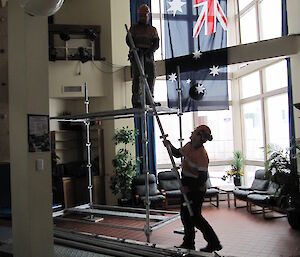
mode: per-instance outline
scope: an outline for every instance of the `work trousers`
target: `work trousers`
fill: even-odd
[[[190,216],[187,206],[184,205],[184,200],[182,196],[181,213],[181,218],[184,228],[184,244],[192,247],[195,243],[195,228],[199,229],[202,233],[204,238],[207,242],[209,246],[219,245],[219,240],[216,234],[213,229],[207,221],[201,214],[202,205],[204,200],[205,193],[199,190],[195,190],[187,193],[187,197],[191,203],[191,207],[193,211],[194,216]]]
[[[140,75],[139,70],[137,64],[134,59],[133,61],[132,59],[131,63],[133,79],[132,86],[132,103],[133,107],[139,106],[142,102],[141,98],[142,94],[143,85],[140,85]],[[153,57],[154,56],[149,56],[145,55],[145,57],[141,56],[140,59],[143,57],[144,61],[144,69],[147,80],[151,93],[151,94],[153,98],[155,80],[156,74],[155,67],[155,63]],[[150,105],[150,103],[146,94],[146,103]]]

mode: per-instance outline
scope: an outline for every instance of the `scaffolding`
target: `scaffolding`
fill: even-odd
[[[147,242],[150,242],[150,235],[155,226],[150,226],[150,220],[154,218],[151,215],[149,195],[149,181],[148,158],[148,137],[146,128],[147,126],[147,115],[155,116],[161,135],[163,142],[167,140],[168,135],[165,133],[159,117],[159,115],[168,114],[177,114],[179,118],[180,139],[180,146],[182,146],[182,122],[181,118],[182,114],[181,100],[181,92],[180,79],[178,79],[178,94],[179,104],[178,109],[171,109],[164,107],[159,107],[155,105],[146,77],[144,70],[143,59],[139,57],[132,38],[127,26],[125,25],[128,34],[132,52],[138,67],[140,75],[140,83],[143,89],[142,102],[143,108],[133,108],[118,110],[93,113],[89,113],[89,101],[87,88],[87,84],[85,81],[85,114],[64,116],[52,117],[50,119],[62,122],[66,121],[71,122],[84,122],[86,129],[87,164],[89,183],[88,187],[89,193],[89,204],[69,209],[66,211],[80,213],[86,213],[90,215],[88,221],[96,221],[93,215],[102,215],[104,211],[100,211],[103,206],[97,206],[93,204],[93,196],[92,192],[93,186],[92,184],[91,159],[90,122],[111,119],[116,119],[136,117],[142,117],[143,129],[142,133],[143,149],[143,173],[147,175],[145,177],[146,193],[145,204],[146,210],[142,215],[146,222],[144,229],[143,229],[147,238]],[[172,164],[172,170],[176,176],[181,187],[181,182],[179,172],[174,160],[170,146],[168,144],[167,148],[168,154]],[[105,208],[111,208],[112,210],[111,215],[117,215],[117,212],[123,213],[124,212],[131,217],[137,216],[133,213],[138,209],[131,210],[131,208],[128,213],[128,208],[120,208],[117,210],[111,206]],[[190,215],[193,216],[193,212],[188,199],[185,193],[182,194]],[[160,225],[167,223],[174,218],[178,218],[177,214],[173,213],[172,219],[168,218],[164,218],[160,219]],[[146,106],[146,97],[151,106]],[[180,72],[178,65],[177,69],[178,77]],[[55,217],[59,218],[60,214]],[[141,214],[137,215],[141,218]],[[165,211],[161,211],[162,214]]]

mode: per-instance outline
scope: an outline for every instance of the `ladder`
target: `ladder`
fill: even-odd
[[[125,26],[127,33],[130,45],[131,45],[131,50],[129,50],[133,53],[140,75],[140,79],[142,83],[144,88],[143,92],[146,92],[146,97],[147,97],[159,127],[161,133],[161,137],[164,143],[167,139],[168,135],[165,133],[158,115],[156,108],[146,77],[142,63],[138,54],[133,39],[129,30],[125,23]],[[181,189],[182,185],[180,178],[178,170],[173,157],[170,145],[166,146],[168,153],[172,166],[172,170],[176,176]],[[190,216],[194,215],[189,201],[186,194],[183,191],[182,193],[184,200],[184,205],[187,206]],[[146,207],[148,210],[150,205],[149,200],[149,191],[147,188],[146,199]],[[144,150],[147,151],[147,137],[144,130],[144,136],[143,140],[145,145]],[[145,110],[145,114],[143,118],[144,126],[145,131],[146,118],[146,114],[147,110]],[[148,185],[148,175],[149,171],[146,170],[147,175],[146,178],[146,185]],[[143,98],[144,106],[145,108],[145,95]],[[148,166],[144,166],[144,168],[148,169]],[[147,153],[145,159],[147,159]],[[147,232],[146,230],[146,235],[148,235]]]

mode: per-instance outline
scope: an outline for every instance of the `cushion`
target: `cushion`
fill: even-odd
[[[146,194],[146,187],[145,182],[146,174],[142,174],[143,175],[136,176],[134,179],[134,183],[136,195],[137,194],[141,196],[145,196]],[[157,187],[156,180],[154,174],[149,174],[149,196],[157,195],[158,192]]]
[[[268,187],[267,192],[269,195],[275,195],[275,193],[279,193],[279,187],[280,187],[277,183],[273,182],[270,182]]]
[[[268,180],[264,180],[258,179],[255,178],[251,186],[251,189],[254,190],[266,190],[268,186],[268,182],[269,182]]]
[[[270,197],[269,195],[255,194],[249,194],[247,198],[248,198],[248,200],[255,204],[261,205],[264,204],[267,205]]]
[[[259,169],[261,170],[256,170],[255,175],[255,179],[259,179],[263,180],[267,179],[265,177],[265,170],[263,169]]]
[[[180,187],[179,183],[176,178],[176,180],[161,180],[159,181],[159,185],[160,189],[164,189],[166,191],[178,190]]]
[[[235,189],[237,190],[233,190],[233,193],[236,198],[246,200],[248,195],[251,191],[249,190],[245,190]]]
[[[149,200],[152,202],[159,202],[165,199],[166,198],[162,195],[157,195],[153,196],[149,196]],[[145,200],[146,197],[144,196],[140,198],[142,199],[140,200]]]
[[[211,189],[207,189],[205,196],[206,197],[210,197],[215,195],[219,193],[219,191],[218,190],[214,188],[209,188]]]
[[[176,174],[175,174],[171,171],[164,171],[166,172],[162,172],[158,173],[159,188],[162,189],[164,189],[166,191],[174,190],[178,190],[180,187],[179,181],[178,180]]]
[[[169,197],[170,196],[171,197],[180,196],[181,195],[181,191],[179,190],[173,190],[169,191],[166,191],[166,195]]]

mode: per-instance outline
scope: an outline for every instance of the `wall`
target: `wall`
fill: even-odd
[[[293,103],[300,103],[300,90],[299,86],[300,76],[299,72],[300,66],[300,40],[298,37],[298,53],[291,56],[291,73],[292,81],[293,99]],[[299,14],[300,12],[300,1],[296,0],[287,0],[288,25],[289,33],[290,34],[299,34],[300,32]],[[296,138],[300,138],[300,110],[294,108],[295,131],[295,134]],[[298,156],[297,160],[298,166],[298,174],[300,175],[299,169],[300,165],[300,159]]]
[[[50,104],[51,115],[57,115],[64,107],[73,114],[85,112],[83,102],[83,98],[77,97],[73,97],[71,101],[59,94],[62,85],[78,85],[83,84],[87,79],[88,87],[88,93],[90,97],[90,112],[94,112],[109,111],[131,107],[131,87],[125,86],[124,77],[124,69],[121,67],[129,64],[127,60],[128,48],[125,42],[126,32],[124,24],[130,24],[130,7],[129,0],[89,0],[85,1],[79,0],[74,0],[70,1],[66,1],[61,9],[54,17],[54,23],[61,24],[101,25],[101,55],[106,58],[106,62],[88,62],[84,64],[80,64],[76,61],[58,61],[49,64],[49,71],[50,97],[52,97]],[[116,197],[112,195],[111,191],[109,187],[112,170],[111,162],[117,150],[112,142],[113,133],[116,128],[128,125],[133,128],[133,123],[132,119],[112,120],[103,120],[102,125],[104,132],[105,158],[106,186],[106,200],[107,204],[116,204]],[[53,122],[51,126],[51,130],[57,128],[57,123]],[[81,75],[77,75],[78,65],[81,65]],[[63,97],[62,103],[57,97]],[[59,107],[51,107],[57,103]],[[113,62],[114,66],[108,65]]]
[[[8,104],[8,69],[7,48],[8,50],[7,41],[7,6],[2,8],[0,4],[0,50],[1,48],[0,57],[0,162],[9,162],[9,139],[8,135],[9,133]]]
[[[49,111],[48,76],[48,42],[47,17],[34,17],[27,15],[19,5],[19,0],[10,0],[8,7],[8,54],[9,76],[9,129],[11,172],[12,222],[13,246],[13,257],[53,257],[52,191],[51,182],[51,162],[50,151],[46,152],[38,152],[32,153],[28,152],[28,133],[27,114],[38,114],[47,115]],[[36,171],[36,162],[38,158],[44,161],[44,169],[40,171]]]

